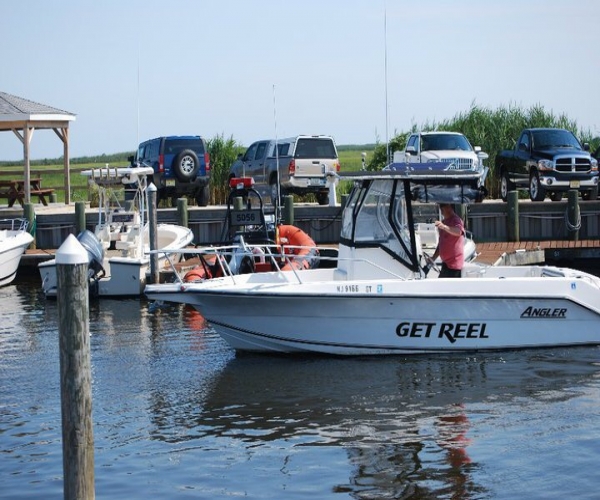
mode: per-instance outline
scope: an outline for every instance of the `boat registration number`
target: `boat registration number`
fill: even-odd
[[[230,213],[230,225],[235,226],[254,225],[261,224],[262,220],[261,215],[261,210],[257,209],[249,209],[247,210],[235,210]]]
[[[569,187],[572,188],[579,188],[580,186],[580,181],[578,180],[571,180],[569,183]]]

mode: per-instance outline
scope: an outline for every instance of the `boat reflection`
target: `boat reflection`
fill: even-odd
[[[464,356],[392,358],[288,358],[239,354],[195,388],[191,388],[186,401],[174,401],[171,394],[155,394],[153,438],[172,442],[223,438],[235,440],[247,449],[270,445],[278,440],[295,443],[292,447],[321,446],[344,447],[352,470],[350,484],[338,484],[336,491],[344,491],[361,498],[400,498],[416,494],[464,498],[475,492],[482,495],[482,486],[475,483],[472,473],[483,467],[470,454],[470,447],[477,441],[472,435],[469,420],[483,403],[486,407],[508,404],[525,397],[544,401],[565,400],[578,394],[569,387],[585,385],[598,376],[597,349],[575,348],[561,350],[527,351],[471,357]]]

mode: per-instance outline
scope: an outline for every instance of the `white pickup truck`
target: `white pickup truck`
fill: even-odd
[[[300,135],[286,139],[257,141],[250,145],[244,154],[239,156],[235,163],[231,166],[229,178],[240,177],[253,177],[256,188],[267,187],[272,201],[277,199],[278,195],[292,194],[305,195],[309,193],[314,193],[319,204],[326,205],[329,199],[329,185],[327,173],[340,171],[340,165],[336,146],[332,137],[321,135]]]
[[[393,163],[417,163],[440,162],[448,163],[448,169],[467,170],[478,170],[483,168],[483,160],[488,159],[488,154],[481,151],[481,146],[472,147],[468,140],[463,134],[455,132],[436,131],[415,133],[408,138],[404,151],[395,151],[393,157]]]

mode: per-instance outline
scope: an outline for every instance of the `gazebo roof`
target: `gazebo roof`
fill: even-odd
[[[60,109],[32,101],[4,92],[0,92],[0,131],[11,131],[16,135],[23,145],[24,153],[24,198],[26,203],[30,203],[30,166],[29,149],[33,132],[37,129],[52,129],[63,143],[64,181],[65,204],[70,204],[70,175],[69,152],[69,122],[76,120],[75,115]]]
[[[21,128],[24,122],[28,122],[37,128],[42,128],[47,127],[52,128],[56,126],[56,122],[67,122],[75,120],[75,115],[66,111],[26,99],[4,92],[0,92],[0,130],[10,130],[14,128]],[[20,122],[20,125],[15,125]]]

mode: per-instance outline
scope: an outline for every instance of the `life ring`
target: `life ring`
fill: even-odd
[[[285,258],[285,263],[281,268],[282,271],[309,269],[316,267],[318,260],[317,258],[319,254],[314,241],[309,235],[297,227],[292,225],[279,225],[276,233],[277,243],[282,249],[282,254],[288,254],[291,256]],[[290,244],[290,248],[285,246]]]
[[[187,283],[192,282],[196,282],[219,277],[223,275],[221,268],[216,260],[216,256],[211,255],[207,257],[203,256],[200,257],[200,264],[188,271],[183,277],[183,281]]]
[[[202,266],[198,266],[188,271],[184,276],[183,281],[187,283],[194,282],[203,281],[212,278],[212,276],[209,269],[206,269]]]

